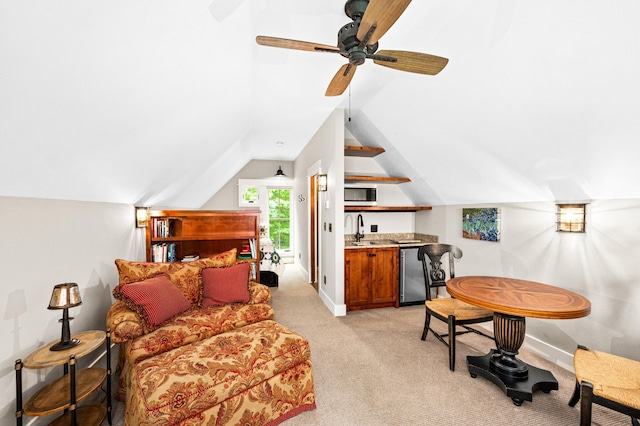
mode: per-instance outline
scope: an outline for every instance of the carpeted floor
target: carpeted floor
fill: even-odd
[[[449,372],[447,349],[430,334],[425,342],[420,340],[424,318],[424,306],[377,309],[350,313],[344,317],[334,317],[320,300],[314,288],[303,280],[303,276],[295,265],[287,265],[277,288],[272,288],[272,304],[275,310],[275,320],[307,338],[311,345],[317,406],[316,410],[305,412],[283,423],[288,426],[307,425],[483,425],[579,425],[579,409],[566,405],[573,391],[574,379],[573,374],[523,350],[519,357],[532,364],[550,370],[559,382],[559,390],[550,393],[536,392],[532,401],[518,407],[494,384],[483,378],[471,378],[466,369],[465,356],[486,354],[493,346],[493,341],[474,335],[465,335],[458,338],[456,372]],[[593,425],[630,425],[630,418],[594,405]],[[123,425],[124,404],[116,400],[113,409],[113,425]]]

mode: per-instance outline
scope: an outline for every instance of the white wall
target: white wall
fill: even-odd
[[[364,212],[360,213],[356,212],[345,212],[344,217],[344,230],[345,234],[355,234],[357,227],[357,218],[358,214],[362,214],[364,225],[364,231],[365,237],[371,233],[371,225],[377,225],[378,229],[377,234],[388,233],[415,233],[415,213],[411,212]],[[409,203],[401,205],[410,205]]]
[[[287,177],[293,177],[293,162],[286,161],[252,160],[235,175],[218,191],[206,202],[199,208],[205,210],[239,210],[244,209],[238,205],[238,179],[253,179],[272,178],[280,165]],[[255,209],[255,207],[249,207],[248,209]]]
[[[295,259],[308,274],[310,270],[309,253],[309,176],[319,172],[326,173],[328,178],[328,191],[319,194],[321,206],[319,213],[320,217],[320,239],[319,295],[327,307],[336,315],[346,315],[346,307],[344,300],[344,224],[343,211],[344,165],[343,161],[344,143],[344,113],[342,109],[336,109],[329,116],[325,122],[297,158],[294,165],[295,184],[294,193],[305,196],[306,202],[295,202],[296,231],[294,238],[297,252]]]
[[[593,201],[587,207],[587,232],[583,234],[559,233],[555,231],[555,204],[548,202],[480,205],[471,207],[501,207],[502,242],[494,243],[462,238],[462,208],[472,206],[445,206],[417,214],[416,231],[438,235],[441,242],[458,245],[465,254],[456,266],[457,275],[498,275],[542,282],[571,290],[588,298],[592,305],[591,314],[585,318],[569,320],[549,320],[527,319],[527,334],[532,344],[541,343],[539,351],[549,351],[546,356],[562,365],[570,361],[563,354],[573,354],[577,344],[640,360],[640,330],[637,326],[640,309],[640,263],[637,258],[640,245],[640,199],[627,200],[607,200]]]
[[[134,227],[134,206],[120,204],[0,197],[0,306],[2,310],[0,329],[4,344],[0,346],[0,424],[15,424],[15,378],[14,363],[16,359],[22,359],[42,345],[61,338],[61,312],[47,309],[54,284],[74,282],[79,285],[83,305],[70,309],[70,316],[75,318],[70,323],[71,333],[94,329],[104,330],[106,314],[113,300],[111,292],[119,280],[114,262],[116,258],[144,260],[144,231]],[[61,366],[53,369],[37,370],[23,369],[24,401],[47,381],[59,377],[62,372]],[[78,361],[81,367],[94,360],[102,351],[97,352]]]

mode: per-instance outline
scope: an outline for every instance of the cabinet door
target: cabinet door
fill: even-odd
[[[345,252],[345,302],[348,310],[355,306],[370,304],[369,293],[370,272],[369,267],[369,250],[365,249],[347,249]]]
[[[369,258],[370,262],[372,280],[371,285],[371,303],[393,303],[397,302],[398,294],[398,248],[378,248],[371,251],[375,255]]]

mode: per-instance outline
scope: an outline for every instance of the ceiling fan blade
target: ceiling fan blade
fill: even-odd
[[[396,62],[387,61],[378,59],[374,59],[374,63],[399,70],[415,73],[434,75],[438,74],[447,64],[449,60],[445,58],[427,54],[415,52],[392,50],[383,50],[376,52],[376,56],[382,56],[396,58]]]
[[[356,66],[349,64],[344,64],[335,75],[329,85],[325,93],[325,96],[337,96],[342,94],[348,86],[356,70]]]
[[[404,11],[412,0],[370,0],[368,4],[358,30],[357,38],[362,41],[373,24],[376,28],[367,44],[375,44],[387,31],[396,21]]]
[[[341,51],[337,47],[315,43],[281,38],[265,36],[256,36],[256,42],[261,45],[265,46],[308,51],[315,51],[326,52],[326,51],[339,53]]]

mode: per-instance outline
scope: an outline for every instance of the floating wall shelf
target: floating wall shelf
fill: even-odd
[[[410,179],[405,177],[387,177],[373,176],[351,175],[345,175],[345,183],[359,183],[363,182],[372,183],[379,183],[392,184],[410,182]]]
[[[344,209],[345,212],[412,212],[428,210],[432,210],[432,206],[345,206]]]
[[[385,152],[384,148],[375,147],[355,146],[344,146],[344,156],[369,157],[374,157],[381,153]]]

